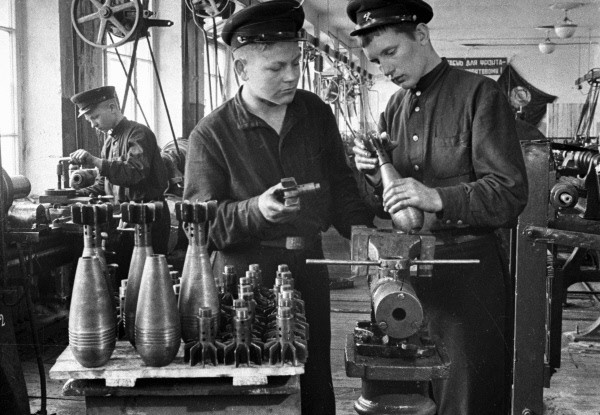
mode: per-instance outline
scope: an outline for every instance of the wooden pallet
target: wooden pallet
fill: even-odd
[[[261,366],[257,365],[236,367],[232,365],[205,366],[199,365],[191,366],[183,361],[183,345],[172,363],[163,367],[152,367],[146,366],[134,348],[126,341],[119,341],[108,363],[104,366],[96,368],[85,368],[75,359],[69,347],[65,349],[49,372],[50,379],[105,379],[106,386],[121,387],[134,387],[137,379],[146,378],[218,378],[227,377],[232,378],[233,386],[258,385],[268,385],[268,376],[292,376],[304,374],[304,365],[294,366],[290,364]]]

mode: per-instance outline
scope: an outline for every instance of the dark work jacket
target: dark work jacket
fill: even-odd
[[[114,195],[116,204],[130,201],[141,202],[148,202],[152,200],[161,200],[168,184],[167,172],[154,134],[149,128],[136,122],[123,118],[106,137],[101,153],[102,165],[95,184],[84,190],[98,194]]]
[[[427,186],[437,189],[443,203],[443,211],[435,215],[429,215],[432,230],[448,227],[495,228],[513,226],[527,202],[528,193],[526,171],[512,113],[506,98],[496,82],[488,78],[451,67],[444,58],[439,65],[422,78],[413,90],[401,89],[393,95],[380,119],[380,129],[387,132],[397,146],[391,152],[394,166],[403,177],[413,177]]]
[[[341,139],[332,111],[317,95],[303,90],[298,90],[293,101],[288,106],[280,135],[263,120],[248,111],[242,101],[241,90],[234,97],[200,121],[191,133],[186,163],[184,199],[192,201],[217,200],[217,218],[210,224],[209,245],[212,249],[224,250],[235,247],[256,246],[259,241],[276,239],[286,236],[314,236],[328,229],[332,223],[345,238],[350,236],[351,225],[370,225],[373,216],[359,196],[356,183],[346,162]],[[286,224],[274,224],[266,221],[258,208],[258,197],[266,190],[287,177],[295,177],[297,184],[320,183],[321,189],[319,194],[301,198],[301,210],[297,218]]]

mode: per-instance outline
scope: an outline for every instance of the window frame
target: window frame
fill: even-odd
[[[7,144],[3,145],[2,155],[2,168],[10,175],[17,175],[23,166],[21,157],[22,139],[19,118],[20,109],[19,78],[18,46],[17,15],[16,0],[5,0],[9,2],[9,13],[8,22],[9,26],[0,25],[0,31],[8,34],[8,48],[9,52],[8,61],[10,77],[7,81],[10,97],[12,112],[6,117],[12,120],[12,131],[7,134],[5,131],[0,132],[0,139],[4,144],[8,138],[13,140],[9,146],[13,148],[8,158],[6,151]]]

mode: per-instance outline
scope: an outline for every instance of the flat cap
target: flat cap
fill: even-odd
[[[78,93],[72,96],[70,100],[79,107],[79,117],[93,109],[95,105],[105,101],[116,97],[115,86],[103,86],[101,87],[92,89]]]
[[[221,36],[224,42],[234,50],[249,43],[257,43],[291,41],[298,41],[303,39],[299,32],[303,25],[305,16],[302,6],[295,0],[273,0],[264,3],[260,3],[249,6],[232,15],[226,22],[222,30]]]
[[[433,18],[433,11],[430,5],[421,0],[350,0],[346,9],[347,14],[355,25],[355,30],[350,33],[351,36],[359,35],[363,32],[380,26],[394,24],[404,22],[417,23],[427,23]]]

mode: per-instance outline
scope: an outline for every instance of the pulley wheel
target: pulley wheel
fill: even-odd
[[[133,39],[137,33],[143,14],[143,7],[139,0],[73,0],[71,7],[71,18],[73,26],[80,38],[90,45],[104,49],[108,48],[117,47]],[[117,37],[113,43],[107,32]]]

